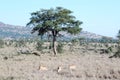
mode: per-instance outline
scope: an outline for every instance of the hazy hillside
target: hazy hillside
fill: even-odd
[[[31,34],[30,35],[31,29],[30,27],[18,26],[7,24],[0,22],[0,38],[10,38],[14,39],[23,38],[30,38],[34,36]],[[69,39],[78,37],[76,38],[80,37],[89,38],[99,39],[103,37],[101,35],[97,35],[94,33],[89,32],[85,31],[81,31],[79,34],[75,35],[71,35],[65,32],[62,32],[63,36],[64,34],[64,39]]]
[[[20,26],[11,25],[2,23],[1,21],[0,23],[0,38],[10,38],[14,39],[19,38],[29,38],[33,35],[30,34],[30,30],[32,30],[26,27]]]

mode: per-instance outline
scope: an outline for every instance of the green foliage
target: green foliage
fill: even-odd
[[[39,40],[35,43],[38,44],[36,46],[36,50],[41,51],[45,48],[43,46],[44,42]]]
[[[110,58],[115,57],[119,57],[120,59],[120,31],[119,29],[117,37],[118,39],[118,44],[117,51],[114,55],[109,57]]]
[[[117,38],[120,40],[120,29],[118,32]]]
[[[117,52],[112,56],[114,57],[119,57],[120,59],[120,42],[117,44],[119,44],[117,48]]]
[[[34,27],[32,31],[33,34],[35,31],[38,31],[38,35],[42,35],[49,31],[56,32],[52,34],[55,35],[59,35],[57,34],[61,31],[67,31],[67,32],[72,34],[76,34],[80,32],[82,28],[81,28],[78,26],[82,24],[82,22],[74,19],[76,18],[70,14],[73,12],[67,9],[65,9],[61,7],[57,7],[56,9],[50,8],[52,9],[42,9],[39,11],[38,11],[31,13],[32,18],[31,16],[30,21],[27,25],[28,26],[33,25],[31,26],[35,26]]]
[[[72,39],[71,43],[74,45],[78,42],[80,41],[77,39]]]
[[[60,31],[65,31],[72,34],[76,34],[80,32],[83,29],[79,27],[82,23],[81,21],[77,20],[75,20],[75,16],[70,15],[72,14],[72,11],[69,10],[61,7],[56,7],[54,10],[53,8],[47,9],[42,9],[39,11],[38,11],[31,13],[32,18],[31,16],[30,21],[27,25],[27,26],[31,26],[35,27],[33,28],[31,33],[33,33],[37,31],[38,33],[38,35],[43,36],[45,33],[50,32],[52,33],[53,43],[53,48],[54,54],[56,54],[55,49],[56,45],[55,47],[54,45],[56,41],[57,36],[60,34]]]
[[[113,51],[112,47],[108,47],[107,50],[108,53],[111,53]]]
[[[120,31],[119,29],[117,37],[118,38],[118,42],[117,53],[116,51],[115,56],[120,58]]]
[[[108,49],[111,53],[113,51],[112,47],[108,47]]]
[[[79,28],[79,24],[80,25],[83,23],[77,20],[75,20],[75,17],[70,14],[73,12],[67,9],[65,9],[61,7],[57,7],[56,9],[50,8],[52,9],[41,9],[41,11],[34,12],[30,15],[33,16],[29,19],[31,19],[29,23],[26,25],[35,25],[35,26],[32,31],[33,34],[36,30],[37,31],[39,32],[38,35],[42,35],[49,31],[54,31],[58,32],[55,34],[57,35],[59,31],[66,31],[72,34],[76,34],[80,32],[81,30],[81,28]]]
[[[59,42],[57,46],[57,51],[58,53],[62,53],[63,52],[63,48],[64,44],[61,42]]]
[[[85,40],[85,38],[83,37],[81,37],[77,39],[80,41],[80,42]]]
[[[102,43],[110,43],[114,40],[110,37],[103,36],[101,40],[99,41]]]
[[[100,49],[101,52],[99,53],[104,54],[109,54],[113,52],[113,51],[112,47],[109,47],[105,49]]]
[[[110,58],[114,58],[112,57],[118,58],[116,57],[120,58],[120,52],[118,50],[114,55],[109,57]]]

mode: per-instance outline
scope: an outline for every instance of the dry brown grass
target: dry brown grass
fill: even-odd
[[[41,54],[40,56],[36,56],[31,54],[27,55],[23,54],[17,55],[17,53],[16,48],[12,47],[8,47],[2,48],[0,50],[0,80],[120,80],[120,59],[116,58],[111,58],[113,59],[108,58],[109,56],[110,55],[96,53],[93,51],[86,51],[84,50],[82,46],[80,47],[74,46],[77,48],[72,50],[74,51],[69,51],[69,47],[65,46],[64,54],[58,54],[55,58],[52,53],[46,54]],[[84,54],[83,51],[84,51],[86,52]],[[7,59],[4,58],[7,57]]]

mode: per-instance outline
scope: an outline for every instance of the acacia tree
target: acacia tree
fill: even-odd
[[[53,44],[52,44],[54,55],[58,54],[57,53],[56,48],[56,39],[57,37],[60,33],[60,31],[65,31],[72,34],[76,34],[80,32],[83,29],[79,27],[82,23],[82,22],[78,20],[74,20],[76,19],[75,16],[71,15],[72,13],[73,12],[69,10],[61,7],[57,7],[54,9],[55,8],[46,9],[42,9],[39,11],[38,11],[31,13],[31,15],[30,22],[26,25],[29,26],[33,26],[34,28],[32,29],[32,33],[36,32],[37,30],[38,34],[39,35],[43,35],[48,32],[51,32],[52,34],[53,41],[52,39]]]

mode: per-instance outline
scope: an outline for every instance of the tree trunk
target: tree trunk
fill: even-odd
[[[53,49],[54,55],[57,55],[56,44],[56,36],[53,36]]]

